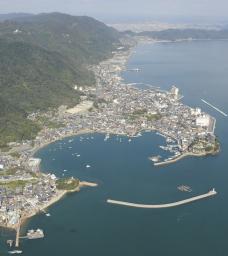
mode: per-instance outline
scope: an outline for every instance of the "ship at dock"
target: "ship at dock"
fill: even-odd
[[[21,254],[23,252],[20,250],[15,250],[11,251],[8,251],[9,254]]]
[[[30,239],[39,239],[44,238],[44,234],[43,230],[39,229],[35,230],[31,229],[32,230],[28,230],[27,234],[27,238]]]

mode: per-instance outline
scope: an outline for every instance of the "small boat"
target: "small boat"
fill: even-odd
[[[80,154],[75,155],[78,157],[80,157]]]
[[[44,214],[48,217],[50,217],[52,215],[49,213]]]
[[[91,166],[87,164],[86,167],[86,168],[90,168]]]
[[[181,185],[177,187],[177,189],[183,192],[192,192],[192,190],[190,186],[185,185]]]
[[[9,254],[21,254],[23,252],[20,250],[15,250],[11,251],[8,251]]]
[[[155,156],[149,157],[149,161],[150,160],[154,162],[158,162],[160,160],[161,156],[157,155],[159,156]]]
[[[63,172],[67,172],[67,170],[63,170]]]
[[[108,135],[107,133],[104,139],[104,141],[107,141],[110,137],[109,133]]]

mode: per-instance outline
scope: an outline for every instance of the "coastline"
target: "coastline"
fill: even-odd
[[[38,214],[43,212],[44,213],[50,207],[62,199],[68,194],[74,193],[76,192],[80,192],[80,189],[84,187],[96,187],[99,185],[96,183],[85,181],[80,181],[78,186],[75,189],[71,190],[57,190],[57,194],[49,201],[47,202],[43,205],[35,210],[34,212],[21,216],[20,221],[20,226],[23,226],[29,219]],[[15,230],[17,230],[18,226],[19,225],[14,225],[12,226],[1,226],[4,228]]]
[[[31,213],[26,215],[22,216],[21,220],[20,225],[22,225],[30,218],[44,211],[51,206],[62,199],[63,197],[69,193],[77,192],[81,190],[79,188],[87,186],[94,187],[98,185],[93,183],[83,181],[85,182],[80,182],[79,186],[74,190],[70,191],[62,190],[63,191],[57,190],[58,193],[49,201],[43,205],[38,209],[34,209],[34,212]],[[67,134],[46,142],[42,143],[41,144],[34,147],[33,147],[31,155],[28,157],[33,157],[38,151],[51,144],[57,141],[60,141],[69,137],[72,137],[81,135],[94,133],[107,134],[107,131],[102,131],[87,129],[83,129],[76,132],[72,132],[71,134]],[[212,154],[211,152],[208,153],[196,154],[189,152],[185,153],[184,153],[177,157],[171,160],[165,162],[157,163],[153,164],[156,166],[168,165],[169,164],[174,163],[186,157],[191,156],[198,156],[196,157],[206,156]],[[143,129],[136,131],[135,135],[130,135],[126,133],[117,134],[116,132],[109,131],[110,134],[117,135],[125,136],[129,137],[133,137],[139,133],[146,131]],[[126,56],[126,61],[123,68],[122,66],[121,68],[121,73],[124,69],[127,61],[133,52],[135,46],[128,50],[128,54]],[[157,129],[152,128],[148,131],[153,132],[158,132],[170,137],[171,137],[176,140],[176,138],[174,138],[168,134],[166,134],[162,131]],[[43,173],[42,169],[41,168],[41,164],[40,162],[38,168],[39,172]],[[155,40],[155,41],[150,43],[163,43],[165,42]],[[167,41],[170,42],[180,42],[178,41]],[[16,227],[11,228],[17,230],[16,229],[18,228]],[[113,60],[113,57],[109,58]],[[6,227],[6,228],[10,228],[12,227]],[[141,42],[137,42],[137,44],[139,43]]]
[[[162,166],[174,163],[184,158],[189,157],[205,157],[211,155],[215,155],[219,153],[219,151],[215,152],[201,153],[196,154],[198,153],[188,152],[184,153],[177,157],[173,159],[166,161],[154,163],[154,166]]]
[[[80,135],[89,134],[93,133],[95,131],[93,131],[89,129],[82,129],[77,132],[67,135],[63,136],[59,138],[54,139],[50,141],[44,143],[40,145],[36,146],[32,149],[31,157],[35,157],[34,156],[38,151],[51,144],[57,141],[59,141],[65,139],[69,137],[72,137]],[[39,171],[42,172],[40,169],[40,163],[39,166]]]

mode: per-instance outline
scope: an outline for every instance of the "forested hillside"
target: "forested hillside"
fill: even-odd
[[[95,81],[93,74],[88,69],[88,65],[95,64],[101,60],[111,55],[112,50],[119,44],[119,33],[113,29],[108,27],[102,23],[88,17],[78,17],[57,13],[43,14],[38,15],[17,17],[11,20],[0,22],[0,128],[0,145],[4,145],[9,141],[13,141],[28,138],[36,134],[39,129],[37,125],[26,119],[27,114],[38,109],[45,110],[51,107],[57,107],[61,105],[72,105],[77,103],[80,95],[79,92],[74,90],[74,85],[94,85]]]

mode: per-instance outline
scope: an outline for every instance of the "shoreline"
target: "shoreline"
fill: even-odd
[[[86,134],[90,134],[94,132],[95,131],[93,131],[89,129],[87,130],[88,129],[83,129],[69,135],[63,136],[59,138],[54,139],[48,142],[43,143],[42,145],[36,146],[32,149],[32,153],[31,153],[30,157],[34,157],[34,156],[38,151],[55,142],[60,141],[69,137],[72,137]],[[39,168],[39,171],[41,172],[43,171]],[[39,162],[39,167],[40,167],[41,162],[40,164]]]
[[[33,212],[28,214],[26,214],[20,218],[20,226],[22,226],[31,218],[41,213],[45,213],[47,209],[62,199],[69,194],[73,193],[80,192],[80,189],[84,187],[97,187],[98,185],[97,183],[85,181],[80,181],[78,186],[75,189],[71,190],[57,190],[57,194],[49,201],[45,203],[45,204],[38,208]],[[2,226],[4,225],[0,226],[0,227],[13,230],[16,231],[18,227],[18,225],[8,226]]]
[[[119,134],[110,130],[110,131],[86,129],[82,129],[78,131],[74,131],[70,134],[63,135],[58,138],[54,138],[53,140],[47,141],[43,143],[42,142],[38,145],[34,146],[31,150],[31,154],[29,156],[27,160],[32,157],[39,151],[53,143],[63,140],[70,137],[75,137],[81,135],[97,133],[100,134],[106,134],[108,133],[117,136],[117,135],[129,137],[135,137],[139,133],[145,132],[145,129],[142,129],[134,132],[136,133],[134,134],[123,133]],[[64,190],[62,191],[56,190],[58,193],[49,201],[40,207],[39,210],[37,207],[32,213],[22,216],[19,224],[22,225],[29,219],[34,216],[44,211],[51,206],[62,199],[66,194],[80,191],[80,188],[85,186],[94,187],[99,184],[83,181],[79,185],[75,190],[69,191]],[[167,162],[156,163],[153,165],[158,166],[167,165],[178,161],[188,156],[197,156],[197,157],[210,155],[211,153],[196,154],[188,152],[190,153],[185,153],[172,160],[166,161]],[[133,53],[133,51],[138,44],[143,43],[138,40],[137,44],[130,48],[125,56],[125,61],[123,66],[120,66],[121,69],[120,74],[125,70],[127,62],[130,57]],[[171,137],[176,140],[176,138],[174,138],[168,134],[166,134],[162,131],[151,127],[150,132],[158,132],[167,136]],[[38,172],[43,173],[47,173],[41,169],[41,161],[38,166]],[[152,42],[144,40],[145,43],[149,42],[150,43],[163,43],[162,41],[156,40]],[[8,227],[3,226],[4,228],[8,228],[17,229],[13,227]],[[114,59],[115,56],[112,56],[109,60]],[[174,40],[169,42],[175,42]]]

